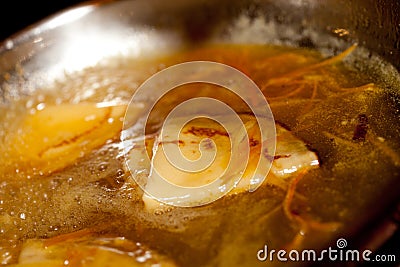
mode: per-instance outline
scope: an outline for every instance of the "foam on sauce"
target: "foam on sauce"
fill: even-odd
[[[97,237],[114,236],[145,244],[147,248],[174,260],[178,266],[232,266],[241,261],[245,267],[257,264],[256,252],[266,244],[272,248],[295,248],[310,247],[321,248],[338,236],[350,232],[358,224],[368,218],[370,207],[379,207],[379,200],[393,184],[399,184],[400,168],[400,120],[397,77],[372,76],[360,66],[366,66],[370,63],[356,48],[350,59],[342,60],[314,68],[309,67],[324,61],[324,56],[314,50],[269,45],[211,44],[174,55],[148,60],[124,60],[119,64],[93,67],[71,75],[50,89],[38,90],[34,96],[24,97],[0,109],[0,150],[2,154],[0,173],[0,263],[17,263],[22,246],[26,240],[51,238],[84,229],[93,229],[89,235]],[[237,68],[252,78],[263,91],[269,102],[276,120],[287,128],[319,156],[321,166],[306,173],[294,187],[292,176],[280,183],[266,183],[255,192],[232,195],[205,206],[194,208],[179,208],[156,210],[150,213],[144,207],[141,191],[124,170],[121,144],[118,138],[111,139],[101,146],[85,154],[72,164],[50,174],[27,175],[23,169],[11,168],[18,166],[18,158],[11,157],[7,143],[11,135],[24,133],[17,122],[28,113],[32,113],[46,106],[87,102],[99,103],[113,101],[119,104],[127,104],[136,88],[152,74],[164,67],[189,60],[209,60],[221,62]],[[214,92],[214,88],[192,86],[183,91],[173,92],[160,102],[150,119],[149,132],[156,132],[165,115],[174,105],[188,98],[203,95],[210,95],[230,103],[240,111],[246,111],[239,101],[224,92]],[[366,131],[359,139],[356,132],[361,123],[367,124]]]

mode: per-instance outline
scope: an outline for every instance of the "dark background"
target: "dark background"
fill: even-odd
[[[46,1],[40,0],[24,1],[7,0],[1,2],[0,11],[0,42],[12,35],[32,24],[37,22],[57,12],[67,8],[78,4],[85,1],[79,0],[60,0]]]

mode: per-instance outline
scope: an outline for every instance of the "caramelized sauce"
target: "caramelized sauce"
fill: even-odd
[[[0,171],[0,262],[4,264],[17,263],[22,244],[29,239],[47,239],[89,228],[91,236],[114,236],[145,244],[149,248],[172,259],[180,266],[253,266],[258,263],[256,252],[266,244],[273,249],[311,247],[322,248],[339,236],[351,233],[370,218],[371,210],[381,207],[380,200],[391,187],[400,183],[400,130],[399,105],[398,88],[387,89],[385,84],[343,62],[343,58],[326,59],[318,52],[313,50],[262,45],[208,45],[156,59],[126,60],[114,65],[93,67],[71,75],[51,88],[39,89],[34,96],[23,97],[0,110],[0,150],[2,155]],[[254,80],[261,89],[269,102],[276,121],[285,126],[295,135],[303,140],[309,148],[318,153],[321,163],[320,167],[309,171],[293,185],[294,177],[281,181],[282,186],[266,183],[255,192],[225,197],[209,205],[193,208],[173,208],[149,213],[144,209],[141,191],[124,169],[121,144],[118,135],[92,150],[85,153],[72,163],[49,174],[38,171],[32,174],[19,163],[20,159],[12,156],[9,140],[15,135],[25,134],[18,124],[26,114],[35,112],[44,106],[88,102],[98,103],[110,101],[126,105],[136,88],[152,74],[167,66],[190,60],[207,60],[221,62],[237,68]],[[168,110],[182,100],[202,95],[209,95],[242,108],[237,99],[208,86],[196,85],[169,95],[156,106],[149,127],[156,132]],[[200,129],[191,129],[195,135]],[[302,220],[292,219],[297,216]]]

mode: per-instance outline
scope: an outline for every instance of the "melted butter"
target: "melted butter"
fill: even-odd
[[[266,244],[273,249],[286,246],[323,248],[326,243],[353,230],[355,226],[369,221],[372,209],[384,208],[382,199],[398,186],[400,139],[398,86],[385,90],[385,85],[363,72],[344,64],[340,60],[315,68],[303,70],[326,60],[316,51],[284,47],[233,45],[208,45],[169,56],[143,62],[124,60],[121,64],[95,67],[73,74],[47,90],[37,90],[37,94],[19,100],[1,108],[0,129],[0,151],[10,151],[26,141],[35,153],[18,158],[15,153],[7,152],[2,158],[0,180],[0,259],[2,263],[17,263],[24,244],[33,243],[81,230],[99,227],[112,236],[122,236],[129,240],[141,242],[176,262],[177,266],[231,266],[240,261],[245,266],[257,265],[256,252]],[[51,106],[60,107],[61,116],[73,125],[74,132],[85,132],[86,126],[81,128],[68,115],[70,105],[77,107],[82,103],[99,103],[114,100],[125,106],[138,85],[159,69],[188,60],[212,60],[228,64],[241,70],[252,78],[260,87],[269,102],[275,118],[288,132],[282,131],[283,135],[293,136],[299,157],[313,165],[317,153],[320,166],[309,171],[293,186],[296,176],[288,174],[304,160],[290,162],[285,171],[273,174],[281,178],[265,184],[253,193],[232,194],[206,206],[194,208],[156,209],[151,213],[145,209],[142,191],[125,171],[121,144],[117,137],[117,127],[88,139],[95,142],[93,137],[99,137],[102,141],[94,146],[89,146],[82,157],[75,158],[75,149],[55,150],[46,159],[50,163],[64,157],[76,159],[48,173],[48,169],[34,178],[15,166],[25,166],[24,157],[36,158],[44,142],[17,129],[26,117],[35,118],[32,109],[52,110]],[[191,97],[212,96],[230,105],[239,113],[248,111],[241,101],[231,95],[208,86],[200,88],[194,86],[161,99],[151,116],[148,131],[149,136],[154,136],[169,110],[178,103]],[[354,141],[353,136],[361,113],[368,119],[368,128],[364,141]],[[76,112],[81,121],[89,120],[85,126],[108,117],[100,109],[94,108],[94,112]],[[274,164],[284,164],[289,146],[283,146],[282,157],[277,158]],[[291,212],[298,214],[306,226],[312,225],[318,228],[306,227],[290,216]],[[45,128],[35,123],[43,136],[49,133]],[[342,226],[334,228],[324,227],[324,223],[334,223]],[[94,232],[92,238],[102,238],[103,232]],[[58,122],[54,121],[48,129],[54,129]],[[13,138],[19,138],[21,142],[8,142]],[[138,162],[143,158],[138,154]]]

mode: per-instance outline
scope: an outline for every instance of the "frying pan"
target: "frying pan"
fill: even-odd
[[[329,54],[335,53],[347,45],[356,42],[393,65],[393,74],[400,70],[400,2],[395,0],[390,1],[358,0],[347,1],[343,0],[290,0],[286,1],[270,0],[243,0],[239,1],[223,0],[176,0],[172,2],[163,0],[132,0],[130,1],[94,1],[71,7],[49,17],[7,38],[0,47],[0,104],[5,105],[20,95],[30,95],[35,93],[35,89],[44,86],[67,72],[73,72],[101,62],[104,57],[127,53],[145,53],[155,48],[168,49],[173,46],[198,44],[217,37],[228,38],[225,40],[253,43],[289,44],[295,46],[316,48]],[[379,206],[371,208],[371,214],[368,221],[358,226],[353,233],[353,242],[361,248],[370,247],[379,252],[383,250],[393,251],[400,243],[397,230],[400,219],[400,196],[397,188],[388,188]],[[250,24],[234,37],[229,30],[235,20],[244,14]],[[276,30],[250,27],[251,23],[261,17],[267,22],[274,21]],[[23,77],[14,78],[16,65],[22,66],[24,70]],[[11,73],[13,78],[4,86],[5,73]],[[278,30],[290,27],[290,32]],[[100,49],[92,49],[98,43]],[[78,57],[80,60],[70,60]],[[251,30],[251,34],[245,33]]]

